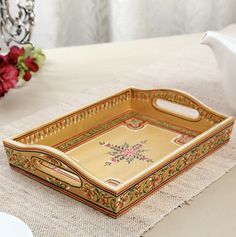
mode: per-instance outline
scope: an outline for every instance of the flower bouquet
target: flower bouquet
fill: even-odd
[[[31,45],[25,45],[24,47],[12,46],[7,54],[1,55],[0,53],[0,97],[3,97],[8,91],[16,86],[21,80],[25,81],[29,81],[31,78],[33,73],[37,72],[42,66],[45,56],[42,52],[42,49],[36,48]]]

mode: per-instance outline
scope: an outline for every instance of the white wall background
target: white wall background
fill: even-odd
[[[236,22],[236,0],[66,0],[36,0],[36,25],[34,29],[33,40],[36,45],[45,48],[73,45],[97,43],[111,41],[123,41],[133,39],[178,34],[182,34],[202,31],[219,29],[231,23]],[[0,46],[4,44],[0,41]]]

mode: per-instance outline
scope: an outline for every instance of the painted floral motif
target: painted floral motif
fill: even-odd
[[[143,147],[147,142],[147,140],[143,140],[145,141],[141,141],[141,142],[131,146],[126,141],[124,144],[120,145],[113,145],[107,142],[100,142],[99,144],[103,146],[111,149],[113,151],[108,152],[107,154],[111,156],[111,158],[110,160],[105,162],[105,165],[109,165],[116,164],[123,160],[130,164],[132,161],[137,160],[145,161],[149,163],[149,162],[153,162],[153,160],[145,156],[146,155],[142,154],[148,150],[143,149]]]
[[[125,195],[121,195],[117,200],[115,204],[116,210],[122,209],[127,203],[129,203],[130,200],[128,199],[130,199],[129,194],[123,194]]]
[[[9,157],[9,162],[12,164],[16,165],[17,167],[22,168],[26,170],[32,171],[35,170],[33,165],[30,159],[31,158],[27,156],[27,155],[19,153],[14,153],[14,151],[12,150],[7,150],[7,153]]]
[[[97,195],[96,194],[95,188],[90,186],[91,185],[85,184],[83,188],[82,186],[82,190],[83,192],[85,197],[89,200],[94,199],[92,198]]]
[[[139,119],[132,117],[134,118],[131,118],[125,121],[125,125],[126,124],[128,128],[135,129],[139,129],[144,127],[145,121]]]
[[[84,183],[83,187],[81,188],[83,197],[90,201],[91,201],[109,209],[111,209],[114,213],[116,210],[116,204],[115,199],[114,197],[110,195],[105,192],[104,192],[99,189],[88,183]]]
[[[56,186],[65,190],[69,190],[71,188],[69,184],[67,184],[64,182],[63,182],[60,180],[56,178],[52,177],[47,177],[47,181],[55,185]]]
[[[172,141],[178,145],[183,145],[187,143],[193,139],[194,138],[190,136],[185,134],[183,134],[179,136]]]

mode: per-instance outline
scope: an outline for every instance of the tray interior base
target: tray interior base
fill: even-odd
[[[112,186],[118,188],[131,180],[153,166],[161,162],[166,156],[185,144],[194,137],[189,134],[191,131],[173,126],[165,122],[159,121],[155,119],[155,124],[152,118],[139,114],[130,112],[121,115],[117,118],[97,126],[87,132],[91,136],[87,136],[84,140],[80,138],[81,134],[57,145],[58,149],[65,147],[67,149],[62,150],[84,169],[102,181],[107,183]],[[73,144],[69,146],[66,144]]]

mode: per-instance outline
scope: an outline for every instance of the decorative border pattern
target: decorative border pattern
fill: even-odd
[[[230,137],[232,130],[233,126],[231,126],[218,133],[204,142],[197,146],[192,149],[175,160],[174,160],[156,172],[128,190],[122,194],[119,198],[119,204],[117,208],[118,212],[127,207],[132,203],[146,195],[159,186],[176,175],[180,173],[189,166],[193,164],[199,160],[203,157],[208,153],[215,150],[218,147],[226,142]]]
[[[180,127],[176,125],[169,123],[165,121],[152,118],[149,117],[141,114],[135,113],[134,112],[134,117],[141,119],[148,122],[149,124],[170,130],[175,131],[179,133],[188,135],[194,137],[198,136],[201,133],[199,132],[193,131],[193,130],[182,127]]]
[[[61,151],[67,151],[73,148],[77,145],[81,144],[87,141],[92,137],[96,136],[100,134],[121,124],[127,125],[128,128],[133,129],[139,129],[143,128],[145,124],[149,124],[170,130],[175,131],[179,133],[188,135],[192,137],[199,135],[199,133],[186,128],[180,127],[176,125],[171,124],[165,121],[154,119],[135,112],[130,112],[125,114],[124,114],[117,118],[113,120],[107,122],[87,131],[87,132],[83,133],[71,138],[71,139],[64,141],[59,144],[55,146],[55,148]]]
[[[170,162],[160,169],[150,175],[121,194],[117,196],[111,194],[102,190],[81,177],[81,188],[75,188],[49,175],[45,174],[41,177],[59,188],[70,192],[85,199],[90,202],[96,204],[92,207],[96,208],[97,205],[104,209],[101,211],[116,218],[117,217],[124,212],[135,203],[151,193],[151,192],[159,187],[164,183],[171,179],[202,158],[208,153],[216,149],[227,141],[229,140],[234,125],[229,125],[231,126],[224,129],[182,155],[176,159]],[[30,162],[32,157],[36,157],[36,154],[26,155],[26,152],[18,152],[6,147],[6,151],[9,158],[9,163],[17,167],[33,174],[35,173],[35,169],[32,163]]]
[[[76,111],[57,120],[44,126],[30,132],[15,139],[18,141],[25,144],[31,144],[35,143],[40,140],[42,140],[46,137],[52,135],[54,135],[58,133],[65,128],[75,124],[78,124],[80,121],[85,120],[105,110],[107,110],[113,108],[118,105],[131,100],[132,95],[132,91],[133,90],[129,89],[123,92],[94,104],[83,109]]]
[[[206,109],[201,106],[196,102],[185,95],[177,91],[171,90],[163,90],[165,89],[157,90],[153,90],[145,91],[133,89],[128,89],[118,94],[94,104],[83,109],[77,111],[71,114],[65,116],[59,119],[40,128],[39,128],[17,138],[15,139],[18,141],[25,144],[32,144],[38,141],[43,139],[48,136],[57,134],[62,130],[71,125],[76,124],[83,120],[87,119],[105,110],[113,108],[119,104],[129,101],[133,100],[144,101],[152,101],[156,98],[164,99],[173,102],[181,104],[192,108],[197,110],[201,116],[207,119],[212,123],[219,123],[225,118],[215,114],[207,109]]]
[[[161,89],[159,90],[148,91],[144,91],[134,90],[133,93],[132,98],[135,99],[147,101],[152,100],[156,98],[163,99],[172,102],[176,103],[189,107],[198,111],[200,115],[200,116],[205,118],[211,122],[217,124],[221,122],[224,118],[219,116],[208,110],[199,105],[198,103],[191,99],[186,95],[178,91]]]
[[[5,147],[6,153],[8,157],[9,163],[12,164],[17,167],[25,170],[30,172],[34,172],[35,170],[35,168],[32,161],[31,160],[31,156],[25,153],[21,152],[13,151],[15,150]]]
[[[113,195],[100,189],[86,180],[82,177],[77,175],[80,180],[81,184],[79,188],[73,186],[66,182],[59,180],[59,179],[41,171],[34,165],[33,159],[38,158],[36,159],[41,159],[49,163],[53,166],[53,164],[57,164],[61,169],[65,169],[67,171],[71,169],[64,164],[50,156],[46,156],[42,159],[39,152],[33,152],[17,151],[11,148],[5,146],[6,153],[8,157],[10,165],[14,166],[46,181],[52,184],[61,189],[74,194],[100,206],[106,210],[111,212],[115,212],[115,207],[116,197]],[[75,174],[72,170],[73,174]]]
[[[173,140],[174,143],[178,145],[183,145],[187,143],[193,139],[193,137],[185,134],[183,134],[179,136]]]
[[[84,133],[80,134],[76,135],[78,136],[73,137],[70,139],[60,143],[61,144],[56,145],[55,148],[62,151],[66,151],[72,148],[76,145],[80,144],[90,139],[90,138],[100,134],[101,133],[110,129],[122,123],[133,116],[133,115],[132,111],[131,113],[124,114],[121,116],[115,119],[103,124]]]
[[[128,128],[133,129],[139,129],[143,128],[146,122],[143,120],[133,117],[129,119],[124,122],[127,126]],[[135,113],[134,114],[135,116]]]

